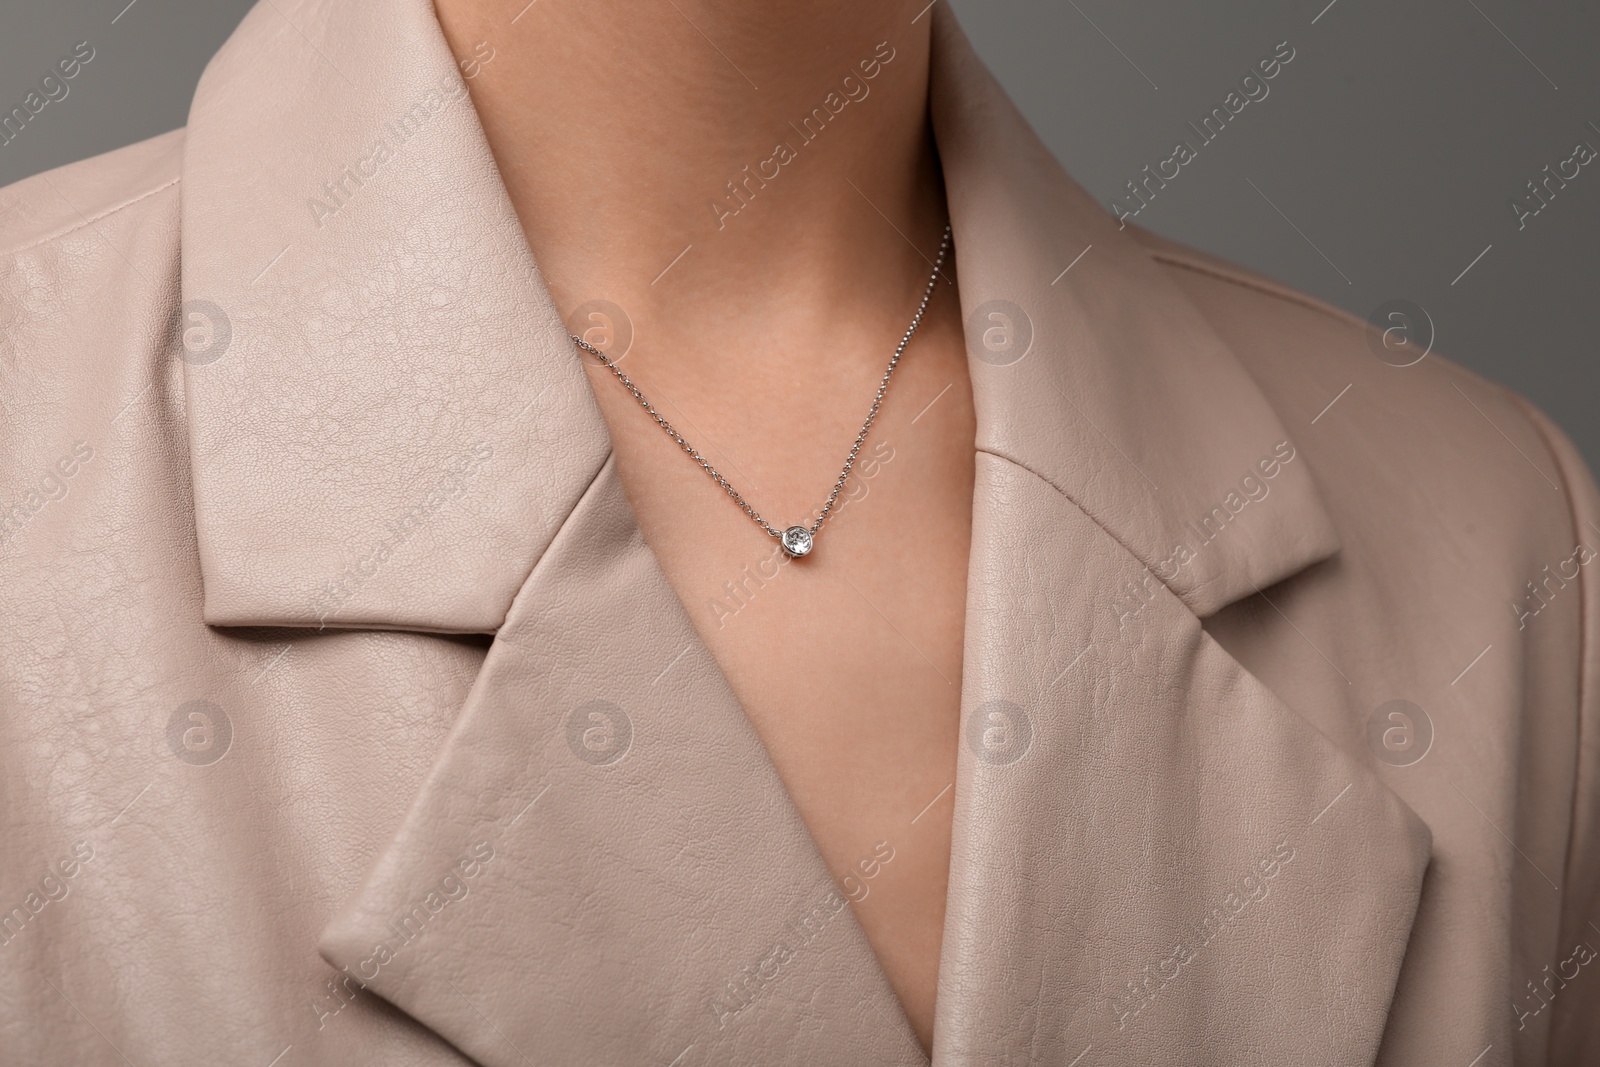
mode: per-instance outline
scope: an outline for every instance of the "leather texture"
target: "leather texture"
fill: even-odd
[[[5,498],[0,527],[0,1062],[36,1064],[926,1064],[876,959],[750,725],[639,533],[612,465],[606,427],[531,256],[427,0],[327,0],[256,7],[206,71],[187,128],[0,190],[0,374]],[[953,854],[933,1062],[944,1065],[1590,1064],[1600,1060],[1598,721],[1600,493],[1565,438],[1525,402],[1434,355],[1403,369],[1376,359],[1365,324],[1247,271],[1115,222],[1059,168],[970,50],[949,12],[936,7],[932,109],[948,191],[979,426]],[[1419,761],[1386,743],[1394,699],[1422,709],[1429,741]],[[1027,330],[998,352],[983,340],[994,309]],[[307,210],[329,180],[347,182],[337,213]],[[375,169],[370,146],[386,135],[396,150]]]

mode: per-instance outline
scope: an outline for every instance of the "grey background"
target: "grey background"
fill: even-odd
[[[1383,302],[1400,297],[1424,306],[1438,331],[1434,350],[1526,394],[1561,424],[1600,469],[1600,423],[1590,412],[1600,392],[1594,351],[1595,283],[1600,276],[1600,160],[1588,165],[1520,232],[1507,201],[1582,140],[1600,150],[1600,5],[1498,0],[1333,1],[1199,0],[951,0],[980,53],[1074,177],[1106,204],[1181,139],[1198,142],[1189,130],[1282,40],[1297,51],[1262,101],[1251,104],[1136,217],[1151,230],[1252,267],[1365,318]],[[249,0],[76,0],[62,3],[9,5],[0,17],[0,110],[10,110],[78,40],[94,45],[96,57],[14,142],[0,147],[0,184],[181,126],[202,66],[250,6]]]

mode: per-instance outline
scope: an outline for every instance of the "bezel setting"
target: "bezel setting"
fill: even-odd
[[[796,525],[785,529],[780,536],[780,543],[785,553],[791,558],[800,558],[811,552],[814,544],[814,538],[812,532],[805,527]]]

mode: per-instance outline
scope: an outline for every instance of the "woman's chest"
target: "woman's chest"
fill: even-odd
[[[973,479],[971,385],[932,360],[919,368],[908,364],[807,557],[792,560],[641,412],[606,402],[623,482],[645,538],[743,709],[924,1042],[930,1041],[949,868]],[[775,476],[749,458],[748,443],[722,439],[701,450],[754,506],[789,496],[782,471]],[[764,514],[774,528],[810,520],[809,515]],[[818,486],[817,506],[826,500],[826,484]]]

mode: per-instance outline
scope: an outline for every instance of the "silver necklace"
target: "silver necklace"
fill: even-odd
[[[929,303],[951,240],[951,230],[947,224],[938,255],[918,307],[903,337],[890,359],[866,418],[826,502],[809,528],[798,524],[779,530],[762,518],[730,483],[665,419],[615,362],[594,346],[575,335],[568,335],[578,347],[596,358],[607,367],[656,422],[728,495],[761,529],[778,541],[783,551],[791,558],[803,557],[812,551],[815,537],[833,508],[852,470],[860,450],[877,415],[896,367],[919,325]]]

